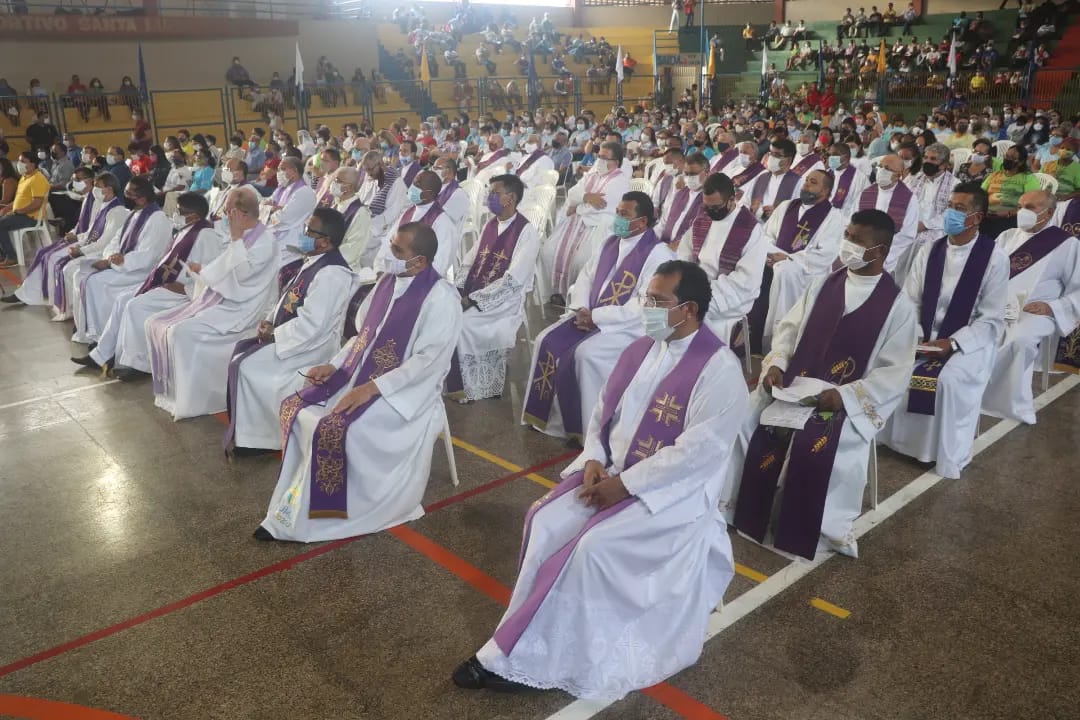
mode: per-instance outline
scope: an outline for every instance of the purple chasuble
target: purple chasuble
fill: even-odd
[[[580,392],[573,355],[579,344],[600,330],[582,331],[575,326],[573,317],[569,317],[551,329],[539,345],[536,364],[532,370],[525,406],[525,418],[533,425],[543,428],[548,424],[553,403],[558,400],[564,427],[569,436],[581,440],[583,433]],[[619,238],[612,236],[605,243],[600,255],[590,294],[589,310],[601,306],[624,305],[633,295],[645,263],[653,248],[662,242],[650,228],[638,240],[619,266],[615,267],[619,249]]]
[[[789,471],[774,529],[774,544],[778,549],[810,559],[815,557],[829,482],[846,413],[842,410],[834,413],[816,411],[803,430],[795,431],[758,425],[749,442],[736,506],[734,523],[737,529],[759,542],[763,543],[773,510],[775,494],[790,443]],[[815,301],[784,378],[785,387],[796,377],[807,376],[842,385],[862,379],[867,371],[873,348],[900,291],[890,276],[883,272],[870,296],[861,306],[844,315],[847,269],[830,274]]]
[[[54,286],[56,290],[56,297],[51,300],[61,313],[67,313],[66,290],[63,277],[63,269],[73,258],[69,257],[62,258],[54,265]],[[114,208],[122,205],[122,199],[114,197],[111,201],[102,207],[95,218],[90,228],[87,243],[93,243],[100,239],[106,226],[108,213]],[[47,283],[44,276],[42,280],[43,295],[47,295]],[[42,262],[48,256],[42,256]],[[46,249],[53,249],[54,245]],[[129,214],[127,221],[131,219]],[[30,270],[34,270],[32,265]]]
[[[1075,198],[1069,201],[1062,217],[1061,228],[1071,236],[1080,236],[1080,198]]]
[[[974,245],[967,259],[951,298],[944,317],[934,339],[933,324],[941,291],[948,241],[948,236],[937,240],[931,249],[928,257],[920,310],[921,337],[924,341],[949,338],[957,331],[969,323],[976,304],[979,292],[995,246],[994,240],[988,236],[980,234],[972,241]],[[912,413],[934,415],[938,377],[948,360],[933,356],[919,358],[910,380],[907,410]]]
[[[821,159],[818,155],[811,153],[805,157],[792,167],[790,171],[801,177],[804,175],[816,164],[820,163]]]
[[[835,178],[836,189],[831,201],[833,206],[838,209],[842,208],[850,191],[853,180],[857,171],[855,167],[850,164],[839,176]]]
[[[773,201],[773,208],[781,202],[785,200],[791,199],[796,185],[800,177],[789,170],[782,178]],[[751,191],[751,200],[763,201],[770,179],[770,175],[766,175],[755,182]]]
[[[545,155],[541,150],[537,150],[527,157],[522,163],[515,173],[519,176],[528,170],[539,159]]]
[[[509,151],[502,147],[501,149],[492,153],[491,157],[484,161],[477,164],[476,168],[476,172],[483,171],[493,163],[509,155]]]
[[[892,195],[886,212],[893,221],[896,232],[900,232],[905,219],[908,205],[912,198],[911,190],[902,182],[898,181],[892,190]],[[879,190],[877,183],[871,185],[863,191],[859,199],[858,210],[876,209]]]
[[[821,225],[833,208],[828,201],[821,201],[808,208],[799,221],[799,210],[805,206],[800,201],[794,200],[789,203],[782,220],[777,245],[780,249],[790,254],[798,253],[806,247]]]
[[[204,229],[212,228],[213,224],[204,219],[191,225],[185,232],[184,237],[176,241],[165,258],[161,261],[136,292],[136,297],[150,290],[174,281],[179,275],[182,269],[179,264],[181,260],[186,262],[200,232]]]
[[[376,287],[366,316],[343,364],[322,384],[307,387],[289,396],[281,405],[279,416],[283,434],[282,445],[286,448],[295,418],[303,408],[313,404],[324,404],[348,385],[355,372],[357,377],[350,387],[358,387],[399,367],[402,362],[423,304],[432,288],[441,278],[431,266],[413,278],[405,292],[395,303],[392,298],[396,277],[385,273]],[[309,518],[347,518],[347,433],[352,422],[363,415],[379,398],[372,398],[369,402],[347,413],[334,412],[329,407],[319,421],[312,440]],[[361,365],[361,359],[369,345],[373,348]],[[376,332],[385,315],[387,320],[376,336]]]
[[[464,287],[460,292],[466,297],[502,278],[509,267],[518,240],[528,221],[524,215],[518,213],[504,232],[498,233],[498,218],[493,218],[485,225],[474,261],[465,280]],[[459,399],[464,397],[464,387],[457,350],[452,355],[450,371],[446,379],[447,392],[452,398]]]
[[[724,345],[709,329],[702,325],[692,339],[683,357],[658,384],[648,410],[642,415],[622,466],[625,470],[650,457],[663,448],[675,444],[685,428],[686,414],[694,388],[708,362]],[[631,496],[593,515],[573,538],[540,565],[528,596],[515,612],[506,618],[495,631],[493,638],[503,653],[509,655],[558,579],[581,539],[591,528],[635,503],[637,499]],[[601,441],[607,455],[605,466],[613,464],[609,440],[613,418],[626,390],[656,341],[647,337],[636,340],[621,355],[606,385],[603,396],[600,427]],[[580,487],[584,473],[576,472],[566,478],[529,509],[525,521],[524,538],[519,561],[519,569],[528,547],[534,517],[539,510],[554,500]]]
[[[340,266],[348,270],[349,266],[337,248],[323,254],[295,277],[285,293],[286,297],[280,302],[273,323],[276,328],[297,317],[300,308],[305,302],[308,291],[318,272],[328,266]],[[235,346],[228,366],[226,395],[228,423],[223,442],[226,455],[230,454],[235,445],[236,397],[240,364],[248,357],[264,347],[271,345],[274,341],[265,342],[257,337],[240,341]]]
[[[755,163],[741,172],[731,178],[734,185],[738,188],[744,185],[752,180],[765,170],[764,166],[759,163]]]

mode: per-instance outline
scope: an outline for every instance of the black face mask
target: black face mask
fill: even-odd
[[[730,148],[730,144],[721,142],[722,143],[717,143],[716,147],[719,152],[725,152]]]
[[[1002,168],[1007,171],[1011,171],[1015,170],[1019,167],[1019,163],[1017,160],[1009,159],[1004,159],[1002,163]]]
[[[706,206],[705,211],[711,220],[716,221],[721,221],[726,218],[729,213],[729,208],[725,205],[720,205],[716,206]]]
[[[940,165],[935,163],[929,162],[924,162],[922,165],[923,172],[928,176],[934,176],[938,173],[940,169]]]

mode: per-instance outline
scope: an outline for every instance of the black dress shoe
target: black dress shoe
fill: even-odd
[[[497,692],[513,693],[531,690],[528,686],[508,680],[484,668],[475,655],[456,668],[452,675],[452,680],[457,687],[465,689],[485,689]]]
[[[93,351],[98,346],[98,342],[91,342],[87,347],[87,351],[88,353]]]
[[[276,539],[272,534],[260,525],[254,532],[253,535],[254,539],[261,541],[275,541]]]
[[[10,295],[0,298],[0,303],[9,304],[24,304],[16,295]]]
[[[126,367],[116,367],[111,370],[111,375],[123,382],[126,382],[134,380],[146,374],[140,371]]]
[[[100,369],[100,367],[96,361],[88,355],[78,358],[74,357],[70,358],[72,362],[87,368]]]
[[[279,451],[262,448],[252,448],[237,446],[231,449],[231,454],[237,457],[253,457],[275,453]]]

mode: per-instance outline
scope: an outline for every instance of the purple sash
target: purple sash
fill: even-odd
[[[892,195],[886,212],[894,223],[896,233],[901,231],[906,215],[908,205],[912,198],[912,194],[909,188],[902,182],[897,182],[892,191]],[[859,199],[858,210],[876,209],[879,188],[876,183],[871,185],[863,191]]]
[[[788,205],[782,221],[777,246],[782,250],[791,254],[800,252],[807,246],[833,208],[828,201],[819,202],[807,209],[800,223],[798,210],[802,207],[801,201],[792,200]]]
[[[443,186],[437,198],[437,200],[440,206],[445,206],[452,196],[455,191],[460,187],[458,181],[454,180]]]
[[[547,426],[553,403],[558,400],[564,427],[568,435],[581,441],[583,432],[580,391],[574,361],[574,354],[579,344],[600,330],[582,331],[575,326],[573,317],[569,317],[547,332],[538,349],[536,364],[532,370],[524,414],[529,423],[542,429]],[[650,228],[643,235],[617,268],[614,267],[618,256],[619,239],[613,236],[606,241],[600,255],[590,294],[589,307],[622,305],[633,296],[646,260],[654,247],[661,241]]]
[[[759,425],[752,436],[747,451],[735,512],[735,527],[758,542],[763,543],[773,509],[774,497],[790,441],[789,471],[775,528],[774,544],[777,548],[810,559],[815,557],[829,482],[846,413],[842,410],[834,413],[815,412],[803,430],[793,432]],[[874,346],[900,290],[887,273],[883,273],[869,298],[851,313],[844,314],[847,270],[830,274],[818,295],[784,377],[785,387],[797,376],[809,376],[841,386],[861,379],[866,373]]]
[[[431,206],[417,222],[430,228],[442,212],[442,208],[437,201],[431,203]],[[417,205],[412,205],[404,212],[400,221],[399,226],[412,222]]]
[[[698,263],[700,251],[709,232],[712,226],[713,221],[707,213],[699,213],[695,219],[691,227],[691,253],[693,262]]]
[[[519,176],[528,171],[535,162],[545,155],[541,150],[537,150],[524,160],[515,173]]]
[[[502,278],[508,268],[521,233],[528,223],[527,218],[519,213],[503,233],[498,234],[498,219],[494,218],[488,221],[482,234],[476,258],[466,278],[461,294],[466,297]],[[446,380],[448,394],[453,398],[459,399],[463,397],[464,386],[457,350],[452,355],[450,371]]]
[[[765,170],[764,166],[760,163],[756,163],[731,178],[735,187],[739,188],[756,177]]]
[[[1080,236],[1080,198],[1075,198],[1069,201],[1062,217],[1061,228],[1071,236]]]
[[[936,339],[948,338],[970,322],[982,283],[995,246],[994,241],[988,236],[980,234],[975,238],[973,247],[962,271],[941,324],[937,332]],[[920,310],[921,337],[925,341],[933,339],[933,324],[941,291],[948,239],[944,237],[935,242],[928,257]],[[949,358],[927,357],[917,362],[910,381],[907,411],[913,413],[935,415],[935,402],[938,377]]]
[[[63,277],[63,269],[73,258],[69,257],[62,258],[54,265],[54,285],[56,298],[52,298],[53,305],[62,313],[67,313],[66,289]],[[102,207],[95,218],[88,235],[87,244],[95,242],[100,238],[104,231],[108,213],[115,207],[122,205],[122,200],[115,198]],[[43,276],[43,295],[47,293],[46,280]]]
[[[316,191],[318,198],[318,206],[330,208],[334,207],[336,201],[329,187],[332,183],[330,176],[325,176],[320,180],[318,189]]]
[[[186,232],[183,238],[175,242],[167,256],[161,261],[136,292],[136,297],[150,290],[164,285],[172,281],[180,275],[179,261],[186,262],[193,248],[199,234],[203,229],[212,228],[213,224],[204,219],[193,224]]]
[[[676,442],[685,429],[686,411],[694,388],[709,360],[723,347],[723,343],[703,325],[696,333],[682,358],[659,383],[649,408],[642,416],[622,466],[626,470]],[[630,497],[594,514],[574,537],[540,565],[529,594],[516,610],[495,631],[493,638],[504,654],[509,655],[558,579],[581,539],[592,527],[637,502],[636,497]],[[632,343],[620,357],[605,388],[600,424],[601,442],[607,454],[606,466],[612,463],[609,440],[613,418],[627,388],[654,344],[651,338],[641,338]],[[528,547],[533,521],[537,512],[554,500],[582,486],[583,473],[577,472],[566,478],[530,508],[526,516],[524,538],[520,558],[522,562]]]
[[[658,195],[658,200],[656,210],[657,213],[661,212],[671,191],[674,186],[674,177],[665,174],[660,181],[660,187]]]
[[[48,270],[46,262],[52,255],[60,251],[69,250],[72,246],[71,244],[58,241],[39,249],[35,254],[35,256],[27,272],[26,277],[29,277],[33,273],[35,269],[41,268],[41,293],[43,298],[48,298]]]
[[[670,244],[676,241],[690,226],[699,213],[702,202],[702,193],[698,192],[694,200],[689,202],[690,191],[689,189],[684,188],[676,193],[673,203],[668,213],[668,217],[661,234],[662,241],[666,244]]]
[[[850,164],[836,179],[836,188],[831,202],[833,206],[838,209],[842,208],[850,190],[854,178],[857,171],[855,167]]]
[[[1055,357],[1055,368],[1059,370],[1070,372],[1076,374],[1080,374],[1080,325],[1074,331],[1060,340]]]
[[[716,156],[713,160],[710,167],[710,172],[717,172],[720,168],[725,166],[733,160],[739,153],[738,146],[731,148]]]
[[[137,246],[140,235],[148,219],[153,215],[162,211],[156,203],[152,203],[141,210],[130,214],[126,219],[120,233],[121,243],[118,254],[125,255],[133,251]],[[84,316],[87,314],[87,285],[93,275],[103,271],[89,267],[80,282],[80,300]],[[131,232],[127,233],[130,224]]]
[[[477,173],[484,170],[493,163],[507,156],[509,153],[508,149],[502,148],[499,150],[494,152],[491,157],[484,161],[477,164],[476,169]]]
[[[289,262],[279,268],[278,275],[278,294],[283,293],[285,288],[290,286],[303,266],[304,262],[304,258],[302,257]]]
[[[403,182],[407,187],[411,186],[417,175],[421,169],[421,165],[419,161],[413,161],[405,171],[403,178]]]
[[[807,173],[813,165],[820,163],[821,159],[818,155],[811,153],[804,158],[791,168],[791,172],[795,173],[797,176],[801,177]]]
[[[1038,262],[1053,251],[1072,236],[1058,227],[1048,226],[1027,240],[1019,247],[1010,254],[1010,279],[1011,279]]]
[[[799,178],[799,176],[789,170],[782,178],[773,201],[773,208],[783,201],[791,198]],[[759,179],[755,182],[751,192],[751,200],[762,201],[769,183],[769,175]]]
[[[274,319],[275,328],[296,317],[306,298],[307,292],[316,274],[324,267],[333,266],[349,267],[338,249],[334,249],[324,254],[316,261],[298,275],[288,290],[288,295],[280,305]],[[262,348],[272,344],[273,340],[267,343],[257,337],[241,341],[236,344],[228,366],[227,381],[227,415],[229,420],[223,442],[226,455],[230,454],[235,446],[236,397],[240,364],[248,357]]]
[[[90,219],[94,202],[92,192],[88,192],[82,202],[78,221],[75,230],[76,234],[80,234],[86,232],[90,225]]]
[[[753,214],[745,207],[740,207],[730,229],[719,256],[718,263],[719,275],[726,275],[733,271],[742,257],[743,252],[751,237],[754,230],[759,224]],[[698,250],[696,247],[694,257],[696,263]]]
[[[302,187],[304,187],[304,181],[300,179],[290,185],[283,187],[278,187],[271,196],[272,204],[284,207],[295,192]],[[227,188],[226,192],[230,191]]]
[[[282,446],[286,449],[293,423],[300,410],[309,405],[326,403],[347,385],[359,366],[359,372],[351,387],[358,387],[399,367],[401,363],[423,304],[431,289],[441,278],[431,266],[413,278],[407,290],[397,302],[392,302],[396,276],[385,274],[379,282],[365,318],[344,362],[323,384],[308,387],[288,397],[281,405],[279,417],[283,433]],[[378,400],[374,399],[347,413],[332,412],[330,407],[319,421],[312,440],[309,518],[347,518],[347,434],[349,426]],[[364,361],[360,362],[370,342],[372,350]],[[379,324],[389,311],[386,321],[376,337]]]
[[[358,198],[351,202],[343,214],[346,230],[351,226],[351,224],[360,208],[364,206],[364,203]]]

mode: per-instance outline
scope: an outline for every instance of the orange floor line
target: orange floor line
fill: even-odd
[[[20,718],[27,720],[136,720],[131,716],[50,700],[12,695],[0,695],[0,716]]]
[[[18,275],[5,268],[0,268],[0,276],[2,276],[7,280],[13,283],[17,286],[22,284],[23,279]]]
[[[495,601],[505,606],[510,602],[511,590],[473,565],[427,537],[406,526],[398,526],[386,531]],[[665,682],[642,690],[645,694],[688,720],[729,720],[724,716],[671,685]]]

